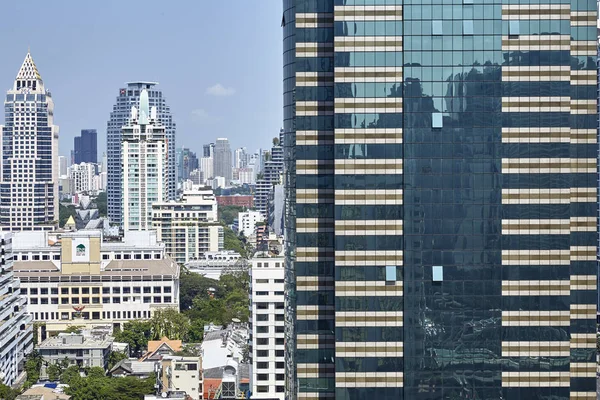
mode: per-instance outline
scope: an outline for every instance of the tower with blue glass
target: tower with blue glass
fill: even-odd
[[[596,6],[595,0],[283,0],[284,114],[286,173],[286,307],[286,391],[290,399],[552,399],[593,399],[596,392],[597,183]]]

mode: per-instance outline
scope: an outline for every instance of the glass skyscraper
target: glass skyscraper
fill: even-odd
[[[122,129],[127,124],[133,106],[139,108],[140,93],[144,88],[148,91],[150,107],[156,107],[159,122],[165,127],[168,147],[168,166],[165,171],[168,187],[168,200],[174,200],[176,192],[175,143],[176,124],[173,120],[171,112],[162,91],[156,88],[157,82],[148,82],[139,81],[127,83],[127,88],[121,88],[107,124],[107,178],[108,184],[107,188],[108,216],[112,223],[122,224],[122,170],[121,149]]]
[[[74,164],[87,163],[97,163],[97,131],[94,129],[83,129],[80,136],[76,136],[74,139]]]
[[[596,397],[596,351],[597,229],[596,0],[283,0],[284,114],[287,204],[286,293],[286,391],[289,399],[561,399],[591,399]]]

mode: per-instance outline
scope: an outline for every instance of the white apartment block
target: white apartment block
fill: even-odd
[[[21,281],[21,286],[28,299],[28,310],[35,321],[46,322],[47,329],[60,331],[77,319],[75,325],[94,324],[118,324],[134,319],[149,319],[158,308],[179,308],[179,265],[166,255],[164,246],[156,241],[156,232],[132,232],[126,235],[123,242],[103,242],[102,231],[86,230],[58,235],[48,232],[17,232],[14,239],[14,273]]]
[[[160,362],[160,369],[158,378],[159,382],[159,390],[164,397],[167,398],[167,393],[174,392],[185,392],[190,399],[195,400],[199,400],[203,399],[202,359],[198,357],[171,356],[167,355],[162,358]]]
[[[149,108],[148,92],[145,88],[140,95],[140,107],[139,111],[133,106],[129,124],[123,127],[121,142],[121,157],[123,168],[122,177],[122,210],[124,230],[141,231],[149,230],[152,224],[152,204],[156,202],[163,202],[168,200],[168,180],[165,172],[168,166],[168,146],[165,127],[161,125],[157,117],[156,107]]]
[[[249,211],[238,213],[238,229],[239,233],[242,233],[245,237],[249,237],[255,233],[256,224],[260,222],[265,222],[265,218],[263,214],[257,211],[247,210]]]
[[[95,172],[96,167],[95,164],[89,163],[83,163],[79,164],[74,164],[68,168],[68,174],[71,180],[71,187],[72,193],[76,193],[87,192],[94,190],[94,180],[96,175]]]
[[[199,161],[199,168],[200,170],[203,174],[203,180],[212,179],[214,175],[213,170],[214,172],[213,163],[213,158],[211,157],[202,157]]]
[[[284,257],[270,257],[265,253],[258,253],[251,261],[252,265],[251,270],[251,356],[252,360],[251,389],[253,399],[284,399],[285,372],[284,357]]]
[[[223,228],[218,221],[217,208],[217,202],[212,190],[207,188],[202,189],[184,190],[181,201],[159,202],[152,204],[152,221],[153,229],[156,229],[159,241],[164,243],[166,251],[176,262],[183,263],[202,258],[206,252],[216,252],[222,250],[224,245],[224,239]]]
[[[22,294],[20,282],[14,275],[12,270],[13,266],[12,241],[13,237],[11,233],[0,233],[0,322],[0,368],[0,383],[10,386],[16,383],[22,372],[20,369],[25,356],[33,350],[33,332],[31,315],[27,314],[26,299]]]

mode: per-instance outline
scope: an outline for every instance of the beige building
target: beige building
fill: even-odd
[[[109,324],[116,325],[133,319],[149,319],[155,310],[163,308],[179,308],[179,265],[165,254],[164,250],[148,232],[136,232],[134,236],[126,237],[123,242],[113,243],[103,242],[102,231],[87,230],[65,233],[53,238],[48,232],[24,232],[16,234],[14,243],[15,251],[14,274],[21,280],[23,292],[27,295],[29,312],[35,321],[44,322],[48,331],[60,332],[70,325],[88,325]]]
[[[202,361],[199,357],[164,356],[161,362],[161,369],[159,377],[160,392],[167,394],[173,392],[185,392],[191,399],[196,400],[203,399]]]
[[[205,253],[223,250],[224,242],[223,228],[218,220],[217,209],[217,201],[211,189],[204,188],[184,191],[182,198],[179,202],[161,202],[152,204],[152,227],[157,230],[158,239],[165,244],[166,252],[177,262],[182,264],[192,260],[200,259]]]

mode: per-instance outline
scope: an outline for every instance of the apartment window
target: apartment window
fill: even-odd
[[[151,303],[151,297],[147,296],[149,297],[143,297],[143,303]]]
[[[101,288],[95,287],[93,288],[92,289],[92,294],[99,294],[100,290],[99,289]]]
[[[89,294],[89,288],[82,288],[81,291],[82,294]]]
[[[67,297],[63,297],[62,299],[61,297],[61,304],[69,304],[69,299]]]
[[[276,343],[274,344],[279,345],[284,345],[284,338],[277,338],[275,339]]]
[[[285,367],[285,363],[283,362],[276,362],[276,369],[284,369]]]
[[[278,302],[279,303],[275,303],[275,309],[278,310],[283,310],[284,308],[284,303]]]
[[[121,303],[121,298],[117,296],[112,298],[112,302],[113,304],[117,304]]]
[[[269,280],[267,279],[256,279],[256,281],[254,281],[258,284],[268,284],[269,282]]]
[[[275,279],[275,283],[284,283],[284,279]]]
[[[285,379],[284,376],[284,374],[276,374],[275,377],[275,379],[281,381]]]
[[[256,389],[257,393],[268,393],[269,389],[268,390],[268,386],[256,386]]]
[[[131,292],[131,288],[129,287],[124,287],[123,290],[123,294],[130,294]]]
[[[129,254],[124,254],[123,257],[126,261],[127,260],[131,259],[131,255]]]
[[[103,297],[102,299],[102,303],[105,304],[110,303],[110,297]]]
[[[261,303],[256,303],[256,308],[260,310],[266,310],[270,307],[267,306],[270,304],[263,302],[259,302]]]
[[[284,333],[284,326],[276,326],[275,328],[275,332],[278,333]]]
[[[148,294],[146,293],[151,293],[151,288],[149,287],[144,287],[143,289],[143,293]]]
[[[141,255],[142,254],[135,254],[134,257],[134,259],[139,260],[142,258]]]
[[[79,294],[79,288],[71,288],[71,294]]]
[[[278,357],[284,357],[284,350],[275,350],[275,356]]]
[[[51,298],[51,304],[57,304],[59,303],[58,298]]]
[[[38,303],[38,299],[36,298],[30,298],[30,304],[35,305],[39,304]]]
[[[140,294],[141,292],[141,288],[139,287],[133,287],[133,293],[136,294]]]
[[[171,287],[169,286],[164,286],[163,289],[163,293],[171,293]]]
[[[257,374],[257,380],[260,381],[265,381],[269,379],[269,377],[268,379],[269,374]]]
[[[269,367],[269,362],[258,362],[256,363],[257,369],[268,369]]]
[[[265,322],[269,320],[269,314],[257,314],[256,319],[256,320],[261,322]]]
[[[109,255],[107,254],[103,254],[102,257],[103,260],[107,260],[109,259]]]
[[[277,291],[273,293],[277,296],[283,296],[284,294],[284,292],[282,291]]]
[[[256,351],[257,357],[268,357],[269,355],[269,350],[258,350]]]
[[[285,392],[284,391],[284,386],[276,386],[276,392],[281,393]]]
[[[102,293],[105,294],[110,294],[110,288],[108,287],[103,287],[102,289]]]
[[[54,295],[57,294],[58,294],[58,288],[51,288],[50,291],[50,293]]]
[[[100,299],[97,297],[93,297],[92,300],[92,304],[98,304],[100,303]]]
[[[172,297],[170,296],[164,296],[163,301],[165,303],[171,303],[172,301]]]
[[[266,296],[270,293],[267,291],[258,291],[254,293],[256,294],[254,295],[258,296],[262,296],[262,295]]]
[[[62,288],[61,289],[61,294],[69,294],[69,288],[64,287]]]
[[[120,288],[118,287],[113,287],[112,292],[114,294],[120,294]]]
[[[79,297],[75,297],[71,298],[71,304],[80,304],[80,301]]]
[[[37,295],[38,293],[38,289],[36,288],[30,288],[29,290],[29,294],[32,295]]]
[[[90,301],[89,297],[83,297],[82,300],[82,304],[89,304],[90,302]]]
[[[259,333],[268,333],[269,329],[269,327],[267,326],[257,326],[256,328],[256,332]]]
[[[161,293],[162,288],[160,287],[154,287],[153,290],[154,293]]]
[[[257,341],[257,345],[268,345],[269,343],[269,338],[258,338]]]
[[[275,321],[284,321],[284,314],[276,314],[275,317]]]
[[[159,303],[163,302],[160,300],[162,300],[160,296],[154,296],[153,301],[155,303]]]

